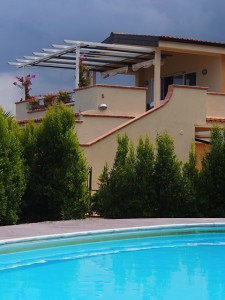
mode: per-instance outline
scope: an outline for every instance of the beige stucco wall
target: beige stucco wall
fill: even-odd
[[[87,143],[91,142],[98,137],[110,131],[116,127],[126,122],[131,119],[130,118],[120,117],[113,117],[97,116],[99,117],[89,115],[89,116],[86,115],[82,116],[81,114],[80,120],[82,120],[82,123],[76,123],[75,128],[80,144]]]
[[[188,159],[190,148],[195,136],[195,124],[205,124],[206,112],[206,89],[191,87],[183,87],[175,86],[173,92],[172,97],[168,102],[157,109],[145,113],[142,117],[138,117],[131,121],[127,122],[127,125],[116,129],[113,134],[108,135],[93,144],[83,146],[84,152],[87,158],[89,165],[93,167],[93,188],[96,189],[98,187],[97,182],[98,177],[102,171],[103,167],[106,162],[111,166],[113,162],[117,146],[116,138],[118,134],[122,134],[127,133],[130,138],[136,143],[137,143],[139,137],[148,135],[153,143],[157,134],[167,130],[174,140],[176,152],[180,160],[187,161]]]
[[[90,111],[93,115],[93,113],[109,115],[115,115],[136,116],[146,111],[146,89],[137,87],[115,86],[99,85],[96,85],[84,88],[77,89],[75,93],[76,112],[84,112]],[[99,105],[103,103],[107,105],[107,109],[103,110],[99,110]]]
[[[30,111],[27,109],[28,102],[26,101],[16,102],[16,120],[19,121],[28,120],[39,119],[43,118],[47,110],[43,109],[38,110]],[[65,105],[72,107],[74,111],[74,103],[70,103]]]
[[[180,53],[172,52],[167,52],[168,56],[162,57],[163,64],[161,67],[161,77],[164,77],[188,73],[196,72],[196,86],[208,87],[208,91],[217,92],[223,92],[225,89],[225,59],[220,56],[199,55],[193,54]],[[140,86],[144,86],[148,88],[147,93],[147,99],[150,99],[150,88],[151,78],[154,78],[154,68],[153,66],[147,69],[143,69],[139,70],[139,74],[137,76],[137,82]],[[203,75],[201,71],[205,69],[207,70],[207,74]],[[149,84],[146,86],[146,80]]]
[[[186,73],[196,72],[196,81],[197,79],[196,85],[199,86],[208,87],[208,91],[220,92],[220,57],[212,56],[208,56],[188,54],[177,53],[173,53],[164,59],[164,64],[161,69],[161,73],[162,77],[167,76],[179,74]],[[208,70],[206,75],[201,74],[203,69]]]
[[[207,93],[207,97],[206,108],[207,108],[206,113],[207,117],[223,117],[224,119],[225,113],[225,94],[211,93]]]
[[[20,102],[16,102],[16,119],[20,121],[21,120],[23,120],[32,119],[32,115],[30,113],[28,116],[27,109],[27,103],[26,101],[22,101]]]
[[[221,93],[225,93],[225,55],[222,55],[221,58],[221,77],[220,86],[221,84],[220,91]]]
[[[210,146],[211,145],[198,142],[195,142],[196,161],[196,164],[199,171],[202,167],[202,161],[204,157],[210,150]]]

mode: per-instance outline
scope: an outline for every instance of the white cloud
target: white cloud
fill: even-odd
[[[11,111],[15,116],[15,102],[20,100],[20,99],[22,95],[21,90],[19,90],[19,88],[14,86],[13,83],[15,80],[15,76],[9,73],[0,73],[0,106],[2,106],[4,110],[9,111]]]

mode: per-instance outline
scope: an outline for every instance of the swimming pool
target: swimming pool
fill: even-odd
[[[1,299],[14,300],[58,299],[62,300],[73,299],[80,300],[104,299],[125,300],[154,299],[167,300],[173,299],[212,300],[225,299],[225,224],[216,225],[212,224],[204,225],[187,225],[165,226],[100,231],[44,237],[30,239],[16,240],[12,243],[8,241],[2,241],[0,248],[0,291]]]

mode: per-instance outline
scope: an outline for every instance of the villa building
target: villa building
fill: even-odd
[[[140,35],[117,33],[112,33],[101,43],[85,42],[66,40],[64,45],[52,45],[52,48],[17,61],[14,65],[25,68],[27,66],[39,66],[57,68],[74,69],[76,73],[75,102],[67,103],[74,108],[76,126],[75,129],[89,165],[92,169],[92,189],[98,189],[97,181],[106,161],[111,166],[113,162],[117,145],[116,137],[125,133],[136,143],[139,137],[148,135],[153,143],[157,134],[166,130],[174,140],[175,149],[179,159],[183,161],[188,160],[191,144],[195,143],[199,166],[203,154],[207,149],[210,142],[210,131],[215,124],[222,126],[225,121],[225,43],[212,42],[182,38],[163,36]],[[27,100],[16,102],[16,117],[21,126],[32,119],[39,123],[46,111],[41,105],[34,111],[27,108]],[[102,78],[122,74],[135,76],[135,86],[97,84],[97,73],[101,74]],[[79,64],[82,57],[84,58],[82,62],[92,73],[91,85],[84,87],[79,87]]]

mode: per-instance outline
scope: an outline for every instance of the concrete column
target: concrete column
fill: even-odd
[[[156,107],[160,105],[161,83],[161,50],[157,49],[155,50],[154,67],[154,107]]]
[[[79,86],[79,82],[80,76],[79,72],[80,60],[80,47],[81,46],[77,45],[76,50],[76,77],[75,88],[76,90]]]
[[[23,87],[23,97],[22,98],[24,102],[26,99],[26,97],[25,84]],[[26,75],[25,66],[23,66],[23,77],[24,83],[26,79]]]
[[[91,85],[96,85],[96,72],[94,71],[92,71],[92,72],[91,76],[92,74],[91,79]]]

